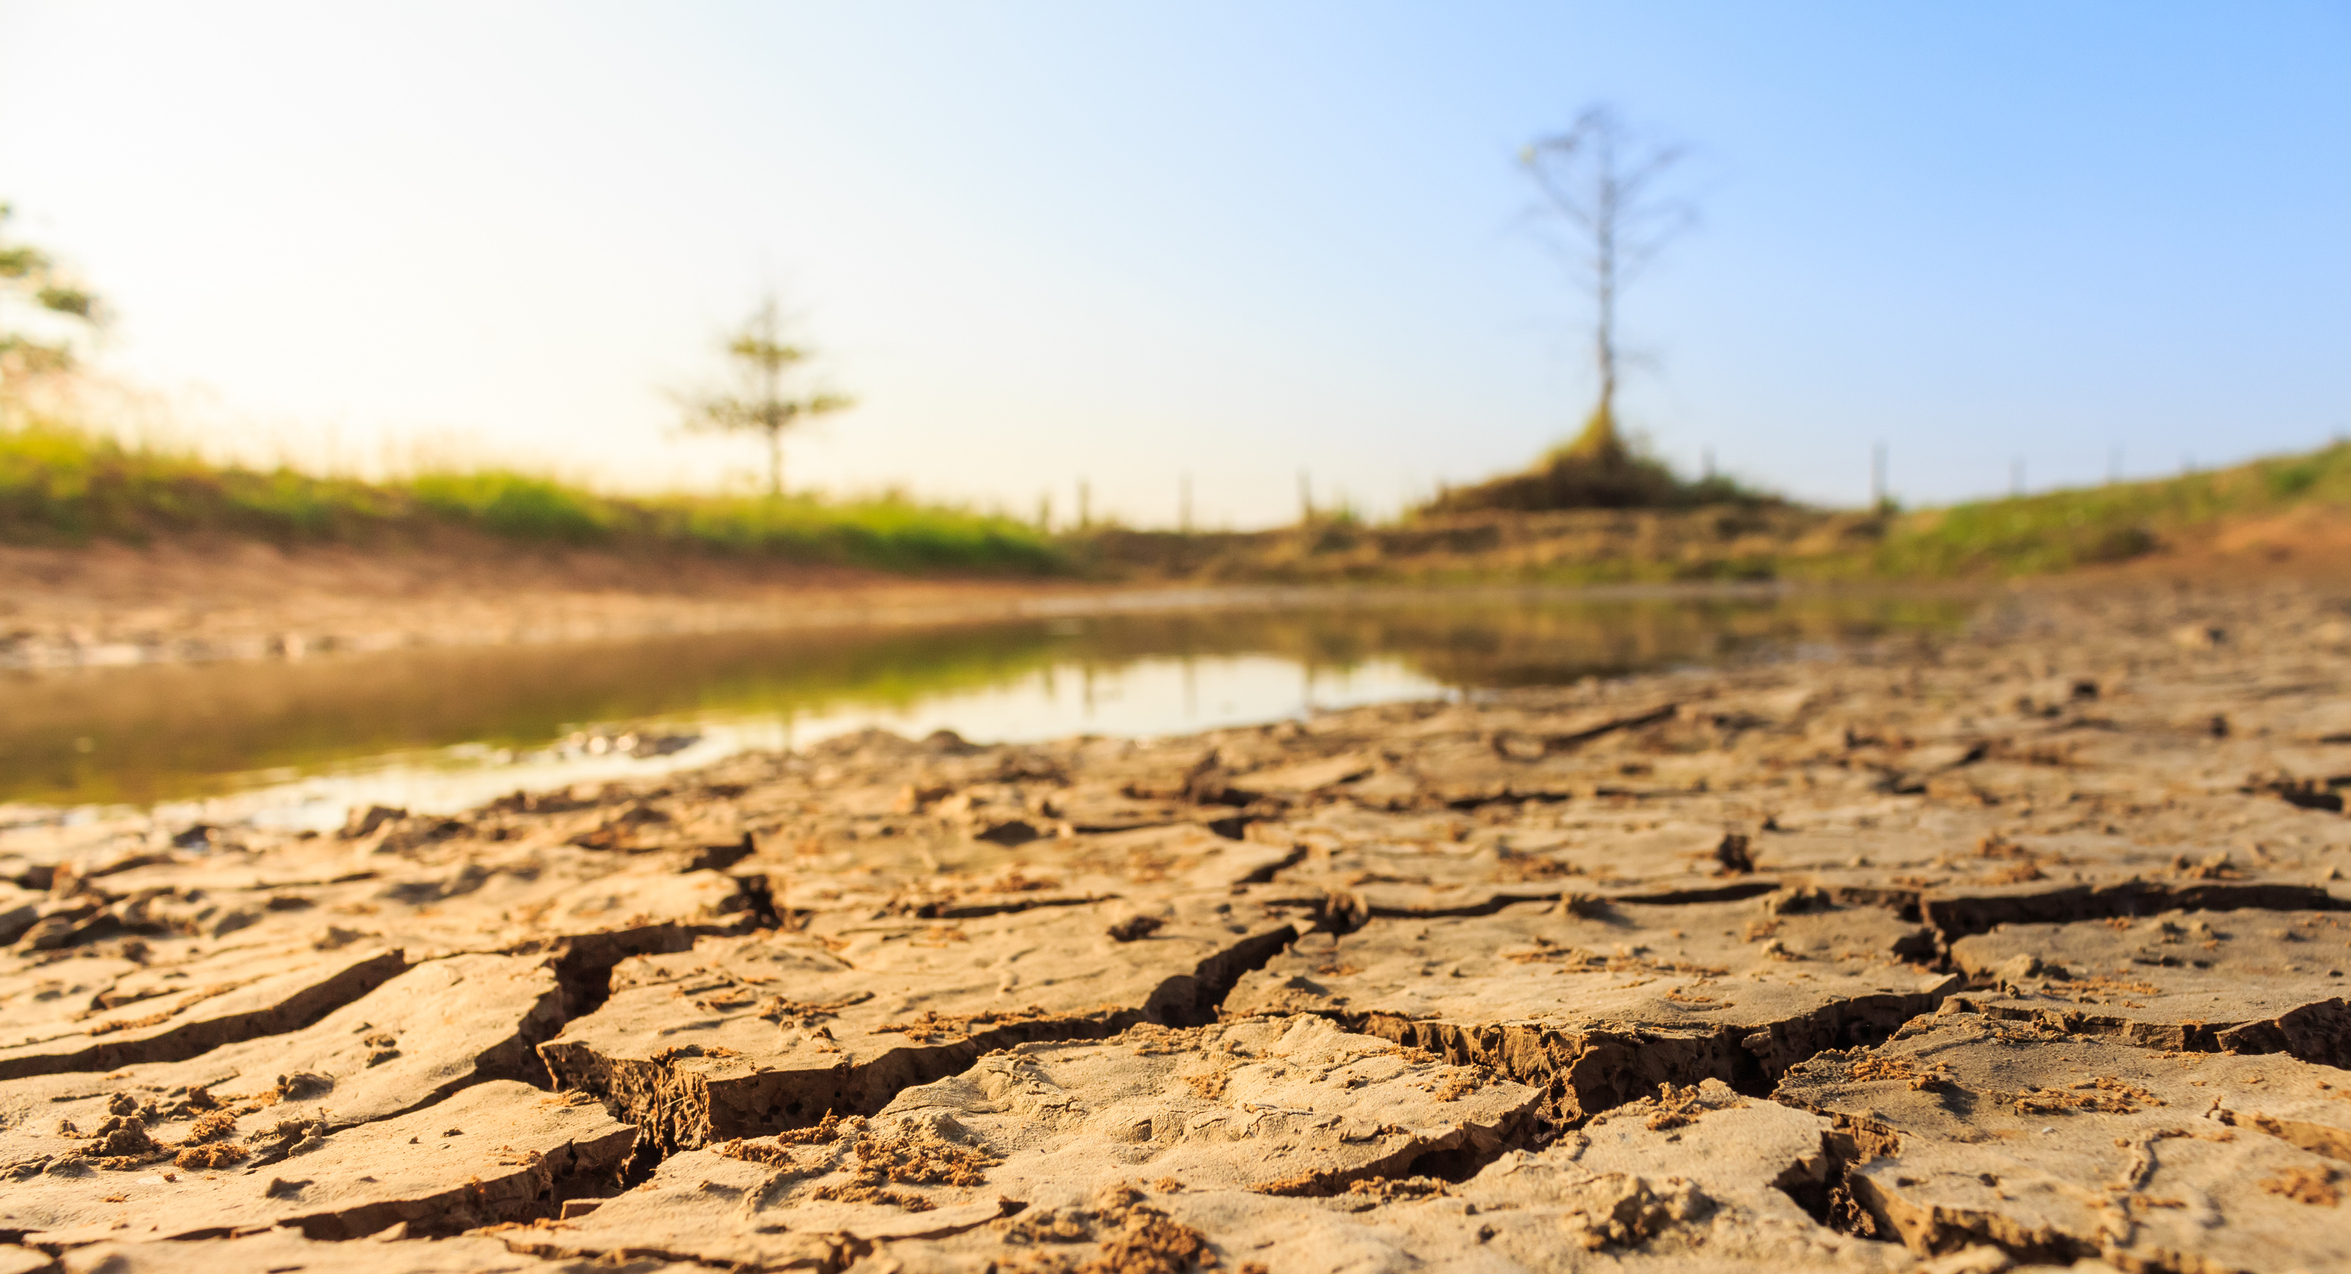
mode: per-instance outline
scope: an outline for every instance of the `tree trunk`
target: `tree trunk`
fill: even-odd
[[[1617,429],[1613,414],[1612,387],[1604,385],[1601,398],[1576,438],[1559,454],[1572,459],[1606,463],[1620,461],[1626,457],[1627,450]]]

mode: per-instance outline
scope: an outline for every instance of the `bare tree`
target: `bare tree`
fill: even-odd
[[[847,396],[813,390],[796,398],[785,393],[786,377],[811,357],[807,349],[784,341],[783,323],[777,299],[770,295],[725,345],[740,384],[737,392],[705,395],[689,402],[688,429],[721,432],[755,431],[764,435],[769,455],[769,494],[776,497],[782,494],[782,439],[785,432],[805,420],[851,407],[855,401]]]
[[[1696,221],[1694,206],[1660,191],[1665,176],[1689,156],[1687,147],[1645,138],[1630,128],[1612,106],[1602,102],[1586,108],[1568,131],[1539,139],[1521,150],[1520,164],[1540,193],[1539,212],[1567,233],[1557,244],[1577,282],[1595,301],[1594,349],[1600,382],[1598,403],[1567,454],[1597,458],[1620,457],[1625,452],[1612,409],[1619,384],[1620,352],[1616,335],[1619,295],[1672,239]]]

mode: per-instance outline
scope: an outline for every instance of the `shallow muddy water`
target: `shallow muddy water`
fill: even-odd
[[[1895,629],[1956,627],[1972,608],[1964,598],[1749,594],[1611,594],[1532,590],[1381,591],[1197,595],[1181,606],[1142,609],[1109,604],[1015,622],[917,629],[700,635],[592,645],[419,649],[293,661],[14,673],[0,680],[0,800],[45,806],[192,804],[201,816],[332,826],[351,805],[373,802],[452,811],[512,790],[640,774],[702,763],[746,747],[789,747],[870,725],[918,735],[946,728],[976,740],[1025,740],[1077,734],[1158,735],[1294,716],[1320,708],[1575,680],[1762,653],[1783,653]]]

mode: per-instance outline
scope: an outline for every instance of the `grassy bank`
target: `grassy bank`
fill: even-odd
[[[1467,583],[1502,581],[1559,584],[1708,580],[1958,579],[2052,574],[2205,545],[2228,526],[2303,510],[2351,510],[2351,444],[2175,477],[1895,513],[1825,510],[1758,502],[1691,508],[1423,514],[1385,525],[1333,518],[1257,532],[1185,534],[1104,526],[1054,537],[1016,519],[894,498],[612,496],[544,477],[499,469],[429,472],[383,483],[209,464],[189,454],[127,446],[64,426],[40,425],[0,432],[0,543],[66,545],[215,533],[295,544],[382,546],[427,542],[437,529],[460,528],[522,545],[671,551],[916,573],[1073,574],[1118,581]]]
[[[2168,549],[2193,547],[2223,525],[2318,507],[2351,510],[2351,444],[2337,444],[2311,453],[2265,458],[2242,465],[2157,480],[2113,484],[1917,511],[1891,520],[1883,541],[1870,553],[1834,566],[1874,575],[1904,578],[2047,574],[2137,558]]]
[[[1192,535],[1107,528],[1071,541],[1071,557],[1086,572],[1119,578],[1221,581],[1595,584],[1748,580],[1955,580],[2045,575],[2208,547],[2233,526],[2290,513],[2351,513],[2351,444],[2262,460],[2226,469],[1913,511],[1834,511],[1780,503],[1728,503],[1702,507],[1424,513],[1383,525],[1334,520],[1254,532]]]
[[[1015,519],[890,497],[852,499],[695,496],[615,497],[545,477],[498,469],[423,473],[383,484],[312,475],[288,468],[264,470],[212,465],[190,454],[132,447],[67,426],[39,423],[0,433],[0,542],[65,546],[108,540],[137,544],[172,535],[217,534],[264,539],[275,543],[389,546],[422,540],[441,528],[461,528],[521,544],[589,548],[674,550],[888,570],[1042,574],[1063,570],[1062,553],[1047,537]]]

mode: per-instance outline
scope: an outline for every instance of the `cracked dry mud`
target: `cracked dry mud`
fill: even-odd
[[[2351,1269],[2351,823],[2351,603],[2314,585],[2221,592],[2067,590],[1989,603],[1966,634],[1879,640],[1818,657],[1357,710],[1180,739],[984,747],[871,733],[638,785],[520,795],[454,818],[365,810],[334,837],[21,816],[0,841],[0,1270],[1174,1271],[1722,1269],[1977,1272],[2032,1265],[2180,1272]]]

